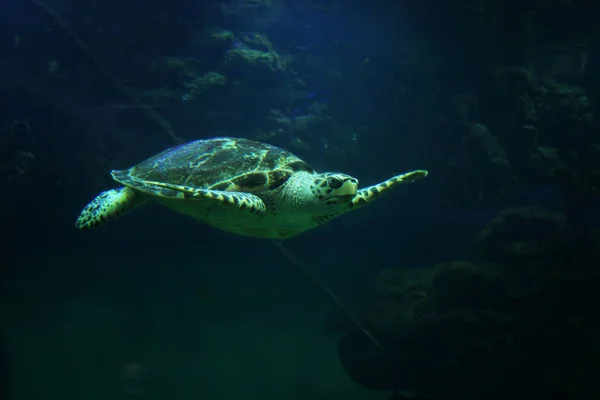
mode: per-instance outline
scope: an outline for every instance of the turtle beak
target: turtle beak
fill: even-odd
[[[347,198],[352,198],[356,195],[358,186],[357,183],[355,183],[348,179],[344,182],[340,188],[336,190],[336,197],[344,198],[349,197]]]

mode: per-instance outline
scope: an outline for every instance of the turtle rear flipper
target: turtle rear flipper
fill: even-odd
[[[159,195],[165,192],[169,193],[171,199],[192,200],[207,202],[214,202],[215,205],[221,205],[233,209],[238,209],[241,211],[246,212],[260,216],[267,212],[267,208],[262,199],[253,194],[244,192],[230,192],[218,190],[204,189],[160,182],[151,182],[147,181],[143,183],[143,190],[149,190]],[[171,192],[177,192],[174,197]]]
[[[108,221],[115,219],[121,215],[144,203],[139,193],[132,189],[127,187],[121,188],[108,190],[101,193],[84,208],[76,221],[75,226],[80,229],[84,230],[98,227]]]
[[[383,182],[359,190],[355,197],[353,198],[351,208],[355,209],[366,205],[378,198],[384,193],[399,184],[410,183],[427,176],[428,172],[425,170],[417,170],[395,176]]]

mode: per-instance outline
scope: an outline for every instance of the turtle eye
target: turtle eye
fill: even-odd
[[[338,178],[333,177],[329,177],[328,180],[328,185],[333,189],[337,189],[341,187],[342,185],[342,180]]]

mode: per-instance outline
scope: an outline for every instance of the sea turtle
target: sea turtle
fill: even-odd
[[[358,179],[342,173],[318,173],[305,162],[290,152],[268,144],[241,138],[222,137],[190,142],[164,151],[126,170],[115,170],[111,172],[113,179],[125,187],[104,191],[85,207],[76,221],[76,227],[83,229],[95,228],[138,206],[148,203],[157,203],[225,231],[246,236],[269,239],[286,239],[326,223],[338,216],[365,206],[385,192],[399,184],[412,182],[428,175],[426,170],[418,170],[395,176],[383,182],[358,190]]]

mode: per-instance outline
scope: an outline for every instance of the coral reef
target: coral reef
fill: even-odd
[[[517,388],[537,393],[583,393],[586,389],[573,387],[571,382],[581,379],[580,371],[591,360],[586,351],[593,339],[580,337],[580,329],[589,329],[591,311],[588,300],[600,278],[597,273],[586,282],[581,269],[568,266],[564,225],[561,217],[540,209],[508,209],[490,222],[474,242],[478,250],[475,258],[439,264],[429,268],[382,270],[367,286],[356,302],[354,309],[359,318],[387,347],[387,356],[370,356],[359,337],[351,333],[341,341],[340,355],[350,375],[371,387],[408,390],[436,398],[501,399]],[[559,350],[553,346],[568,346],[573,351],[568,369],[563,368]],[[342,324],[339,315],[332,314],[325,323],[328,329],[345,330],[351,327]],[[380,376],[368,375],[364,369],[378,370],[391,361],[394,371],[380,372]],[[559,370],[564,379],[549,380]],[[357,354],[351,355],[347,347],[351,343]],[[569,305],[554,306],[562,298]],[[466,375],[477,378],[473,380],[458,379]]]

